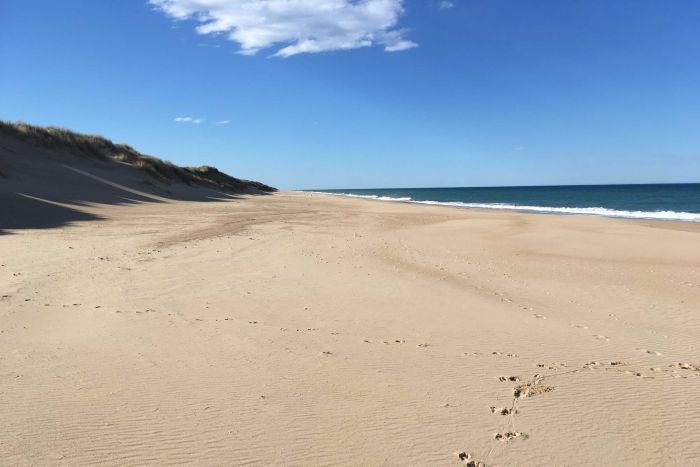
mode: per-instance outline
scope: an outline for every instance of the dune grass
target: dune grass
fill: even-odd
[[[123,163],[143,171],[156,180],[162,183],[180,182],[189,185],[202,185],[234,192],[257,190],[264,192],[272,192],[277,190],[260,182],[238,179],[209,166],[193,167],[180,167],[168,161],[142,154],[130,146],[123,144],[116,144],[102,136],[82,134],[63,128],[38,126],[20,122],[0,121],[0,135],[21,139],[42,148],[60,151],[65,151],[77,156]]]

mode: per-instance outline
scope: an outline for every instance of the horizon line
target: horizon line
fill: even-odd
[[[586,183],[575,184],[531,185],[492,185],[470,186],[435,186],[413,187],[383,187],[361,188],[335,188],[313,189],[290,189],[293,191],[310,191],[339,190],[394,190],[417,189],[445,189],[468,188],[542,188],[568,187],[619,186],[644,186],[667,185],[700,185],[700,181],[696,182],[668,182],[646,183],[600,183],[596,184]]]

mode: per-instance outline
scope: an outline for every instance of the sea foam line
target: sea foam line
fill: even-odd
[[[696,213],[669,211],[638,211],[618,210],[601,207],[556,207],[521,205],[497,203],[483,203],[445,202],[425,200],[414,200],[409,197],[393,197],[373,195],[360,195],[349,193],[335,193],[314,191],[309,193],[358,198],[419,204],[469,208],[506,210],[525,211],[530,212],[577,215],[590,215],[620,218],[679,221],[690,222],[700,222],[700,214]]]

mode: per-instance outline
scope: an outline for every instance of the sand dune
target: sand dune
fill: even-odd
[[[11,190],[28,195],[4,202],[0,241],[0,460],[3,465],[285,464],[492,465],[687,465],[700,464],[700,410],[695,398],[700,389],[700,254],[698,225],[463,210],[292,193],[204,202],[161,196],[127,173],[116,178],[96,166],[73,165],[73,170],[42,172],[43,185],[65,193],[58,203],[70,213],[37,225],[30,222],[49,200],[48,193]],[[25,160],[30,173],[41,168]]]
[[[102,137],[81,134],[61,129],[0,121],[0,234],[9,229],[26,229],[62,226],[72,222],[100,219],[99,215],[79,208],[94,205],[129,205],[147,202],[160,203],[171,200],[218,201],[234,198],[242,194],[265,194],[276,190],[259,182],[238,179],[225,174],[212,167],[183,168],[153,157],[144,155],[125,145],[116,145]]]

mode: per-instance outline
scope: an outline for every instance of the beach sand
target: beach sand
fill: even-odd
[[[88,203],[78,208],[85,219],[51,228],[9,230],[0,235],[0,459],[1,465],[155,465],[160,464],[255,465],[461,465],[699,465],[700,453],[700,227],[696,224],[469,210],[294,193],[216,201],[136,201],[125,205]]]

